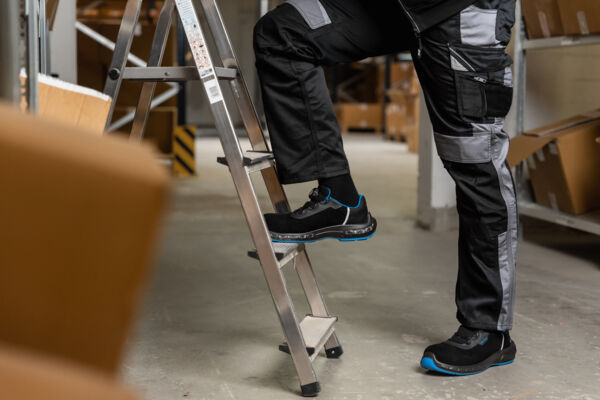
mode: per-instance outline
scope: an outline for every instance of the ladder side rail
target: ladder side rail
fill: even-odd
[[[234,183],[244,211],[252,237],[258,253],[266,280],[285,335],[290,347],[291,355],[302,385],[318,382],[305,345],[299,325],[296,319],[294,309],[275,255],[267,228],[248,172],[243,165],[243,154],[235,132],[234,126],[224,101],[223,95],[216,76],[212,60],[206,48],[206,43],[196,13],[190,0],[176,0],[176,6],[201,77],[204,83],[205,90]]]
[[[201,0],[205,17],[211,32],[224,67],[238,69],[238,77],[230,82],[233,94],[246,129],[253,149],[261,151],[269,151],[269,147],[264,135],[257,113],[252,101],[238,61],[225,26],[220,10],[215,0]],[[275,168],[270,168],[262,171],[262,176],[276,212],[283,213],[291,211],[287,197],[279,181]]]
[[[291,356],[302,386],[316,382],[317,378],[310,360],[291,299],[287,289],[286,283],[273,249],[269,232],[258,204],[258,199],[255,194],[251,179],[246,170],[242,165],[242,158],[232,157],[226,149],[238,143],[235,134],[235,130],[231,121],[226,121],[224,117],[217,125],[229,122],[226,134],[220,134],[221,140],[238,195],[243,208],[253,241],[256,248],[267,284],[285,336],[290,349]],[[214,110],[216,122],[220,119],[217,115],[226,110],[223,106],[210,107]]]
[[[231,81],[231,86],[235,97],[250,140],[254,150],[261,151],[269,151],[270,149],[262,131],[258,116],[252,102],[242,73],[239,71],[237,79]],[[201,0],[205,18],[208,24],[218,52],[224,67],[227,68],[234,68],[241,72],[241,70],[223,19],[220,10],[215,0]]]
[[[166,0],[160,13],[153,39],[151,50],[147,64],[148,67],[157,67],[161,65],[165,49],[168,42],[174,9],[174,0]],[[151,103],[156,89],[157,82],[145,82],[142,87],[130,135],[130,140],[140,141],[143,139],[144,133],[151,107]]]
[[[223,63],[225,67],[233,67],[241,70],[218,6],[215,0],[201,0],[204,10],[206,19],[209,25]],[[231,82],[231,86],[253,147],[256,142],[264,142],[265,138],[260,125],[256,110],[253,104],[241,71],[238,79]],[[312,311],[313,315],[325,317],[329,315],[317,283],[315,275],[305,250],[295,260],[298,275]],[[273,203],[278,212],[289,212],[289,204],[281,186],[274,167],[263,171],[263,177]],[[335,333],[330,336],[325,346],[326,350],[340,347]]]
[[[134,30],[139,18],[142,4],[142,0],[128,0],[125,8],[123,17],[117,38],[114,51],[109,70],[109,75],[105,84],[104,93],[110,96],[112,100],[106,124],[106,130],[108,130],[111,124],[112,118],[117,101],[116,95],[118,95],[122,81],[123,73],[131,47],[134,34]]]
[[[216,0],[201,0],[207,21],[212,33],[224,66],[236,68],[241,71],[240,65],[237,59]],[[260,125],[256,110],[253,104],[243,77],[240,71],[238,79],[231,82],[231,86],[253,147],[257,143],[265,142],[265,138]],[[306,296],[312,311],[313,315],[325,317],[329,315],[317,283],[315,275],[305,250],[296,259],[296,269],[300,279]],[[276,210],[280,212],[287,212],[290,208],[274,168],[262,171],[264,180]],[[335,334],[332,334],[326,344],[325,349],[336,348],[340,346]]]

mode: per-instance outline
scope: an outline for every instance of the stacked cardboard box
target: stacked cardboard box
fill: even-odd
[[[530,39],[545,38],[566,35],[586,35],[594,33],[600,33],[600,1],[596,0],[522,0],[522,4],[523,14],[528,34]]]
[[[386,106],[385,111],[385,123],[386,137],[390,140],[406,141],[411,152],[418,152],[419,110],[419,83],[412,63],[403,62],[393,64],[390,73],[391,88],[387,92],[387,96],[390,101]]]
[[[391,64],[390,69],[390,87],[386,92],[385,83],[385,65],[379,65],[378,78],[378,101],[383,102],[387,93],[389,98],[390,92],[401,92],[409,94],[419,94],[419,85],[414,66],[412,62],[396,62]]]
[[[420,114],[419,101],[419,96],[403,93],[395,93],[390,95],[391,101],[386,107],[385,117],[386,119],[386,136],[387,140],[404,141],[408,144],[409,152],[418,153],[419,135],[419,118]]]
[[[558,0],[522,0],[522,9],[528,34],[530,39],[545,38],[564,35],[564,31],[558,5]]]
[[[512,167],[526,160],[536,202],[543,206],[574,214],[580,214],[600,208],[600,140],[600,110],[581,115],[527,132],[513,139],[507,160]]]
[[[566,35],[587,35],[593,33],[600,33],[600,1],[596,0],[558,0],[562,23]]]
[[[340,103],[335,106],[336,115],[338,119],[342,133],[346,133],[350,131],[358,131],[380,133],[383,128],[383,111],[381,103]]]
[[[378,133],[382,131],[383,121],[383,110],[381,102],[377,95],[378,79],[378,65],[371,60],[339,66],[329,72],[335,73],[335,78],[338,83],[337,88],[338,103],[334,107],[343,134],[354,131]]]
[[[342,132],[357,131],[385,132],[388,139],[407,141],[412,151],[418,151],[418,101],[419,85],[413,64],[409,62],[391,63],[390,74],[390,87],[386,89],[386,65],[380,64],[363,78],[365,82],[371,82],[368,92],[364,90],[363,86],[356,86],[363,88],[359,92],[355,92],[362,102],[342,102],[335,105],[336,112]]]

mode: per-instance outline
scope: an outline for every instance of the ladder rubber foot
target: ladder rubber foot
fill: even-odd
[[[302,396],[307,397],[316,397],[321,390],[320,384],[318,381],[313,383],[301,386]]]
[[[343,353],[343,349],[341,345],[333,348],[327,349],[326,350],[326,357],[330,359],[336,359],[340,357]]]
[[[287,343],[282,343],[284,344],[279,345],[278,349],[282,352],[289,354],[291,354]],[[315,349],[311,347],[307,347],[306,349],[309,356],[311,356],[314,354],[315,350]]]

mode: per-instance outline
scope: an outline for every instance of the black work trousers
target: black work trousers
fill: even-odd
[[[349,173],[349,168],[322,67],[407,50],[411,50],[430,116],[438,154],[456,184],[458,210],[460,219],[459,238],[459,270],[456,290],[457,318],[467,327],[492,330],[512,329],[517,235],[516,197],[511,173],[505,161],[510,139],[503,130],[504,119],[510,108],[512,96],[511,59],[505,52],[514,20],[514,0],[481,0],[454,16],[417,36],[397,0],[370,2],[359,0],[289,0],[262,18],[256,25],[254,43],[267,120],[279,176],[283,184],[303,182]]]

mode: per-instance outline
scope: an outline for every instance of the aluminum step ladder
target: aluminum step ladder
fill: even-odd
[[[276,172],[274,159],[264,135],[219,10],[216,0],[200,0],[204,25],[201,25],[191,0],[165,0],[159,16],[147,67],[126,67],[134,32],[141,10],[142,0],[128,0],[119,32],[104,92],[114,99],[107,124],[109,127],[122,79],[144,81],[130,136],[134,141],[142,139],[157,82],[179,82],[191,80],[202,80],[224,153],[217,161],[229,167],[250,231],[255,247],[248,255],[260,261],[286,339],[279,349],[290,354],[299,377],[303,396],[316,396],[321,390],[312,362],[324,348],[327,358],[339,358],[343,352],[333,328],[337,318],[330,315],[317,284],[315,275],[303,244],[281,244],[272,242],[251,179],[251,174],[260,172],[276,212],[283,213],[290,211],[290,207]],[[161,62],[175,11],[179,15],[196,67],[161,67]],[[312,313],[298,322],[282,271],[283,266],[292,262],[299,277]],[[225,80],[229,83],[251,143],[251,149],[242,149],[239,141],[219,82]],[[215,42],[221,66],[215,66],[205,40],[205,34],[211,34]]]

